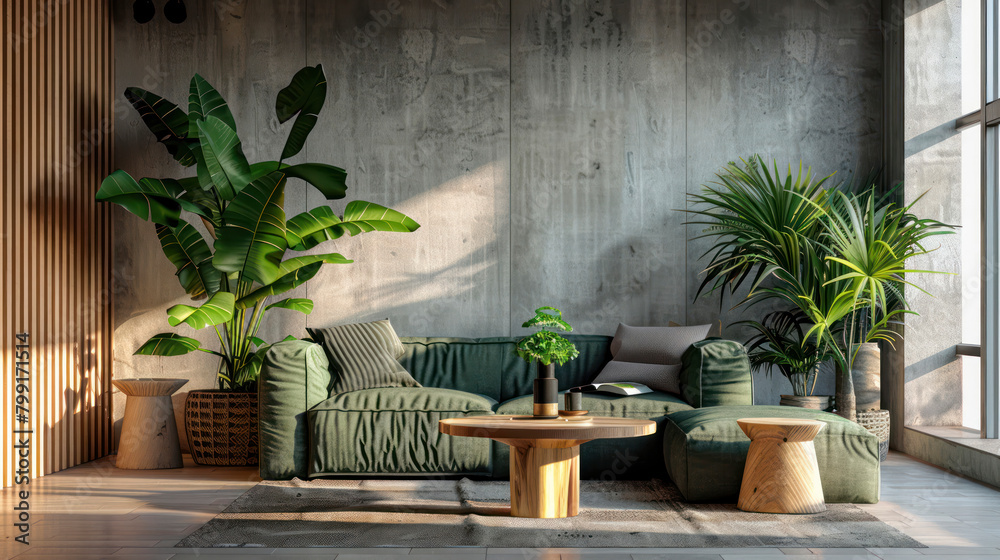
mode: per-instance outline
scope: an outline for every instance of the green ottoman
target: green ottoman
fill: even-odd
[[[782,406],[721,406],[674,412],[668,415],[664,433],[664,457],[668,473],[686,499],[692,502],[737,502],[746,458],[750,442],[737,424],[736,419],[770,417],[814,419],[828,423],[814,440],[825,500],[829,503],[877,503],[879,499],[880,481],[878,438],[859,425],[834,414],[814,410]]]

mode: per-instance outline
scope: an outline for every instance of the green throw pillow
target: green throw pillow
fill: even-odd
[[[335,374],[331,395],[344,392],[383,387],[421,387],[397,360],[404,352],[403,345],[387,320],[344,325],[321,329],[308,329],[311,336],[325,349]]]

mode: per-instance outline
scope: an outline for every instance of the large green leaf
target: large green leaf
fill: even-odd
[[[374,231],[413,232],[421,226],[411,218],[397,211],[374,203],[362,201],[353,201],[346,206],[342,225],[352,236],[363,232]]]
[[[183,355],[191,352],[200,349],[201,344],[198,340],[173,333],[160,333],[152,337],[137,350],[135,351],[134,355],[145,355],[172,356]]]
[[[306,163],[289,166],[283,170],[288,176],[304,180],[321,192],[327,200],[332,200],[345,198],[347,189],[346,180],[347,174],[344,169],[331,165],[316,163]]]
[[[234,129],[221,120],[213,116],[209,116],[205,120],[197,122],[205,168],[223,200],[231,200],[251,181],[251,170],[241,146],[241,142]]]
[[[318,116],[324,104],[327,91],[327,82],[321,64],[314,67],[306,67],[298,71],[293,78],[290,84],[279,92],[276,99],[276,112],[279,122],[284,123],[293,116],[297,116],[286,142],[281,155],[282,160],[292,157],[300,152],[309,134],[316,124]]]
[[[399,212],[374,203],[359,201],[354,201],[348,204],[343,219],[337,217],[329,207],[323,206],[298,215],[289,220],[287,226],[288,231],[287,236],[290,249],[298,251],[306,250],[328,240],[339,238],[346,233],[352,236],[360,233],[374,231],[403,232],[411,232],[421,227],[413,219]]]
[[[313,311],[314,305],[312,300],[305,298],[287,298],[268,305],[265,309],[280,308],[298,311],[307,315]]]
[[[192,78],[189,91],[189,123],[190,136],[194,136],[197,121],[205,120],[209,117],[220,118],[230,129],[237,130],[236,123],[227,103],[217,91],[201,75],[195,74]]]
[[[219,289],[222,275],[211,263],[212,255],[211,251],[201,235],[193,226],[182,220],[178,226],[172,229],[162,225],[157,225],[156,229],[163,251],[177,269],[178,280],[187,293],[194,298],[216,293]]]
[[[281,263],[281,276],[273,282],[258,289],[237,301],[236,307],[241,309],[251,307],[264,298],[282,294],[301,285],[315,276],[323,264],[348,264],[354,262],[337,253],[311,255],[289,259]]]
[[[195,162],[195,158],[186,139],[189,126],[188,116],[176,105],[155,94],[136,87],[126,88],[125,94],[126,98],[138,112],[142,120],[160,143],[164,144],[168,152],[183,166],[192,166]]]
[[[138,183],[148,192],[160,192],[164,191],[169,192],[183,210],[198,214],[202,214],[205,209],[187,199],[183,194],[186,187],[182,181],[174,179],[142,178]],[[195,178],[193,183],[198,184]],[[184,179],[183,181],[189,181],[189,179]]]
[[[224,215],[226,225],[218,229],[213,262],[216,268],[228,273],[239,273],[244,280],[250,280],[263,284],[270,284],[281,275],[281,259],[287,247],[283,201],[285,175],[276,171],[255,180],[239,193],[226,209]]]
[[[314,277],[320,269],[323,263],[317,262],[299,268],[283,275],[273,282],[257,289],[236,302],[237,309],[245,309],[253,306],[265,298],[281,294],[289,291],[301,285]]]
[[[301,179],[309,183],[322,193],[327,200],[332,200],[344,198],[347,189],[346,180],[347,174],[344,169],[327,164],[313,163],[308,163],[293,165],[283,164],[273,161],[265,161],[251,165],[251,176],[255,179],[266,174],[280,169],[289,177]]]
[[[177,200],[188,203],[185,209],[205,218],[215,227],[221,226],[221,213],[218,200],[214,197],[210,191],[206,191],[200,188],[196,179],[194,179],[194,185],[188,188]]]
[[[183,323],[196,329],[200,329],[210,326],[218,325],[230,321],[233,317],[235,298],[234,294],[227,292],[218,292],[198,308],[182,304],[176,305],[168,309],[168,323],[172,326],[177,326]]]
[[[103,180],[99,189],[95,196],[96,200],[112,202],[119,205],[140,218],[172,227],[178,225],[181,208],[181,204],[175,197],[181,193],[174,191],[167,184],[160,182],[144,180],[141,184],[137,182],[126,172],[122,170],[116,170]]]
[[[301,251],[307,250],[325,241],[341,237],[345,231],[341,228],[336,228],[342,221],[329,206],[321,206],[309,211],[299,214],[288,220],[286,235],[290,250]]]

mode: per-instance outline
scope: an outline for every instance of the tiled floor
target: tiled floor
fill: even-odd
[[[4,528],[4,540],[0,547],[0,558],[88,560],[92,559],[199,560],[269,557],[288,559],[335,558],[339,560],[368,560],[405,555],[409,559],[484,560],[506,560],[592,558],[613,559],[785,559],[789,556],[816,558],[948,558],[953,560],[1000,558],[1000,492],[954,476],[894,452],[883,466],[882,503],[862,507],[931,548],[915,549],[582,549],[551,550],[482,548],[418,549],[176,549],[173,545],[207,521],[258,480],[255,470],[199,467],[157,471],[124,471],[115,469],[107,458],[31,482],[31,518],[30,547],[13,542],[15,494],[11,488],[0,493],[0,521]]]

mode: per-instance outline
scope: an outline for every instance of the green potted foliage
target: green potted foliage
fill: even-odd
[[[781,404],[823,410],[831,409],[831,396],[815,394],[821,364],[833,358],[833,353],[826,343],[806,336],[812,324],[800,310],[778,310],[765,315],[761,322],[750,320],[737,322],[736,325],[745,325],[754,333],[746,344],[752,371],[770,375],[775,368],[788,380],[793,389],[793,395],[781,395]]]
[[[354,262],[337,253],[305,253],[326,241],[372,231],[412,232],[420,226],[411,218],[375,203],[350,201],[341,217],[325,204],[289,218],[284,211],[285,186],[289,179],[302,180],[316,188],[328,201],[346,197],[346,170],[324,163],[285,164],[284,160],[299,154],[325,102],[327,81],[321,65],[301,69],[277,96],[275,107],[279,123],[294,119],[278,161],[249,162],[243,152],[232,113],[223,97],[198,74],[191,79],[188,112],[151,92],[132,87],[124,93],[149,129],[182,167],[196,167],[194,176],[177,179],[134,178],[119,169],[102,181],[96,200],[115,203],[141,218],[152,222],[164,253],[177,269],[177,281],[190,297],[204,303],[172,306],[167,312],[169,325],[214,330],[219,340],[218,348],[206,348],[196,339],[173,332],[158,333],[134,352],[143,355],[176,356],[200,350],[219,357],[218,391],[196,391],[191,393],[184,409],[189,443],[194,460],[201,464],[257,464],[257,377],[270,344],[256,336],[266,315],[278,309],[310,314],[314,306],[310,299],[279,297],[312,279],[324,264],[345,264]],[[208,237],[181,216],[183,211],[199,218]]]
[[[726,288],[733,295],[742,287],[749,290],[736,304],[749,306],[777,299],[786,309],[800,311],[809,323],[803,339],[818,347],[826,345],[839,369],[844,398],[837,405],[839,414],[854,418],[852,369],[863,344],[882,340],[891,344],[897,334],[890,328],[905,314],[913,312],[902,297],[903,285],[921,289],[904,277],[906,273],[931,272],[906,269],[906,260],[930,252],[923,244],[932,236],[951,232],[952,226],[913,215],[910,206],[898,207],[887,197],[877,197],[876,188],[869,183],[858,188],[843,184],[825,188],[830,176],[814,181],[809,170],[793,175],[791,167],[783,178],[775,163],[772,173],[759,155],[738,163],[730,163],[718,176],[719,182],[690,197],[697,207],[689,211],[698,217],[692,223],[708,227],[702,237],[713,239],[715,244],[702,256],[710,259],[698,295]],[[868,310],[868,322],[857,321],[862,310]],[[898,302],[890,302],[889,293],[899,294]]]
[[[539,328],[540,330],[518,341],[515,347],[515,353],[529,364],[537,362],[538,372],[534,384],[534,394],[533,415],[537,418],[558,418],[558,381],[555,376],[554,368],[556,363],[560,365],[577,357],[580,353],[571,342],[548,328],[552,328],[564,332],[572,332],[572,326],[562,319],[561,311],[553,307],[541,307],[535,310],[535,316],[522,324],[522,328]]]

